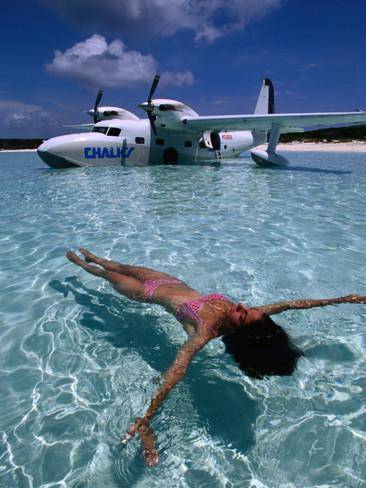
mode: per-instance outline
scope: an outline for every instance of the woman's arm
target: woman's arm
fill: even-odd
[[[358,295],[348,295],[334,298],[318,299],[304,299],[278,302],[252,308],[260,310],[268,315],[272,315],[280,313],[292,309],[304,309],[316,307],[321,307],[331,305],[336,305],[342,303],[366,303],[366,296]]]
[[[158,455],[155,446],[155,441],[152,429],[149,426],[149,422],[156,411],[176,384],[184,377],[190,363],[195,355],[211,338],[210,336],[197,334],[186,342],[180,349],[173,363],[163,376],[163,382],[154,397],[144,416],[137,419],[133,425],[128,430],[127,434],[121,442],[125,443],[138,432],[140,433],[145,461],[148,465],[152,466],[158,462]]]

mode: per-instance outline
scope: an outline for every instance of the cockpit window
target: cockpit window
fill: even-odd
[[[92,130],[92,132],[96,132],[106,134],[108,130],[108,127],[96,126],[94,126]]]
[[[116,137],[120,135],[121,131],[121,129],[120,128],[110,127],[108,131],[108,136],[114,136]]]

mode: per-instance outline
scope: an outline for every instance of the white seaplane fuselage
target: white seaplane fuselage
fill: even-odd
[[[305,127],[344,124],[366,123],[366,111],[334,113],[314,113],[282,114],[274,113],[274,91],[272,82],[268,79],[263,80],[256,106],[253,114],[209,116],[199,116],[193,109],[179,101],[168,99],[150,99],[160,78],[156,75],[147,101],[139,105],[147,113],[149,118],[141,120],[134,114],[122,108],[114,107],[97,107],[103,92],[98,93],[95,109],[88,112],[97,122],[76,127],[90,128],[92,132],[86,132],[61,136],[50,139],[39,146],[38,154],[45,163],[54,168],[60,168],[80,166],[95,166],[158,163],[172,164],[210,161],[212,162],[227,158],[235,158],[245,151],[249,150],[267,141],[267,150],[251,150],[252,159],[260,166],[283,166],[289,163],[286,158],[276,153],[276,147],[281,133],[290,132],[303,132]]]
[[[123,165],[127,163],[137,164],[158,163],[174,163],[216,161],[225,158],[233,158],[265,141],[266,132],[245,130],[231,131],[209,131],[197,133],[186,128],[181,119],[197,115],[193,110],[179,102],[171,100],[157,100],[153,101],[158,107],[169,102],[169,106],[179,107],[179,110],[172,110],[173,117],[169,117],[167,111],[161,116],[156,118],[156,135],[153,131],[148,119],[128,118],[113,118],[97,122],[90,132],[86,132],[66,135],[53,138],[46,141],[38,149],[38,153],[45,163],[52,167]]]

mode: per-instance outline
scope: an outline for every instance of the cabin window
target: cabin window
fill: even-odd
[[[184,143],[185,147],[192,147],[192,141],[186,140]]]
[[[121,129],[120,128],[110,127],[107,135],[109,136],[113,136],[118,137],[120,135],[121,131]]]
[[[138,144],[144,144],[145,142],[145,141],[144,137],[136,137],[135,139],[135,143]]]
[[[106,134],[108,130],[108,127],[100,126],[94,126],[92,130],[92,132],[96,132]]]
[[[163,146],[165,143],[164,139],[158,138],[156,140],[156,145],[158,145]]]

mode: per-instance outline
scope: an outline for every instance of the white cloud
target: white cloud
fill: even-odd
[[[193,32],[195,39],[211,42],[222,36],[239,29],[243,29],[251,22],[263,17],[275,9],[283,5],[286,0],[148,0],[74,0],[70,1],[60,0],[39,0],[48,6],[55,9],[63,16],[77,25],[115,33],[120,35],[133,34],[140,36],[170,36],[181,30],[187,30]]]
[[[64,77],[69,77],[87,85],[113,87],[113,86],[130,85],[141,82],[147,81],[152,79],[156,71],[156,62],[151,55],[143,55],[137,51],[127,51],[123,42],[119,40],[115,40],[109,44],[103,36],[95,34],[87,40],[78,43],[64,52],[56,51],[53,61],[46,65],[46,70],[52,74]]]
[[[103,36],[96,34],[82,42],[76,44],[64,52],[56,51],[53,61],[46,65],[46,70],[53,75],[70,78],[83,84],[95,87],[101,87],[133,86],[137,83],[151,82],[157,71],[157,62],[151,54],[144,55],[135,50],[127,50],[125,45],[121,40],[117,39],[108,44]],[[193,83],[193,74],[189,71],[175,73],[167,72],[162,76],[166,84],[179,86]]]
[[[43,113],[42,107],[17,101],[11,100],[5,101],[0,101],[0,109],[1,125],[6,128],[22,128],[27,126],[27,125],[40,117],[44,116],[44,111]]]
[[[39,105],[35,105],[17,101],[15,100],[2,100],[4,101],[0,101],[0,113],[4,113],[4,111],[14,110],[18,110],[28,112],[34,112],[42,109]]]
[[[58,124],[54,117],[48,112],[43,109],[43,107],[14,100],[6,100],[4,101],[0,101],[0,128],[4,136],[15,136],[24,137],[42,134],[46,131],[53,130]]]
[[[178,86],[189,85],[193,85],[194,83],[194,77],[192,73],[193,72],[186,70],[188,71],[180,72],[163,72],[161,76],[161,84],[164,85],[171,85]]]

